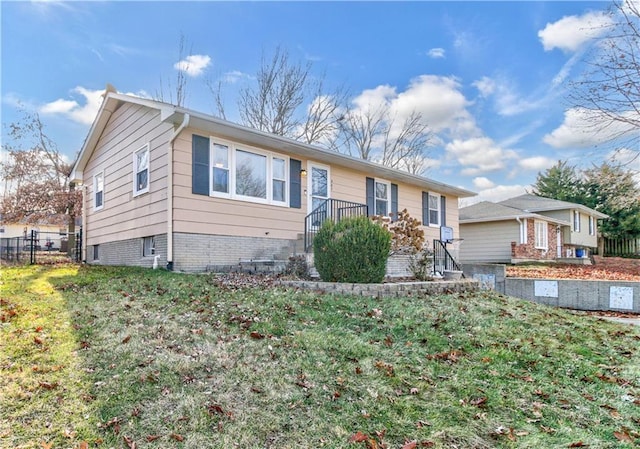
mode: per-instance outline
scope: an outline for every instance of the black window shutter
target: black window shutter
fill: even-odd
[[[366,177],[366,202],[368,209],[368,216],[375,215],[375,182],[373,178]]]
[[[192,194],[209,195],[210,189],[209,174],[209,165],[210,149],[209,138],[200,136],[194,134],[192,137]]]
[[[289,159],[290,171],[290,189],[289,196],[290,208],[301,208],[301,161],[293,159]]]
[[[391,205],[392,221],[394,221],[398,219],[398,185],[396,184],[391,184]]]
[[[445,195],[440,197],[441,201],[441,226],[447,226],[446,221],[446,199]]]
[[[422,223],[425,227],[429,225],[429,197],[428,192],[422,192]]]

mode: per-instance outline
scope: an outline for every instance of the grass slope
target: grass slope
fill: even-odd
[[[273,288],[264,284],[252,289],[220,284],[215,277],[126,268],[60,266],[2,269],[0,331],[0,447],[7,448],[314,448],[318,447],[407,448],[549,448],[576,447],[605,448],[631,447],[640,442],[640,331],[636,329],[488,293],[388,300],[318,294]]]

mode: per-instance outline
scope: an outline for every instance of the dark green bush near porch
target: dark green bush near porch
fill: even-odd
[[[366,217],[346,218],[336,224],[329,220],[325,221],[314,240],[314,256],[315,266],[322,280],[330,282],[374,283],[382,282],[385,276],[387,259],[389,255],[391,244],[391,234],[386,230]]]

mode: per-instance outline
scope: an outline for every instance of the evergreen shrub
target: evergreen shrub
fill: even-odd
[[[322,280],[330,282],[373,283],[383,282],[386,272],[386,263],[389,256],[391,245],[391,234],[386,230],[366,217],[351,217],[334,224],[330,219],[324,222],[314,240],[314,256],[315,266]]]

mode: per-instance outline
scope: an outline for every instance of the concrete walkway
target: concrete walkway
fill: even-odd
[[[614,317],[610,316],[599,316],[599,318],[604,319],[610,321],[638,326],[640,326],[640,316],[637,318]]]

